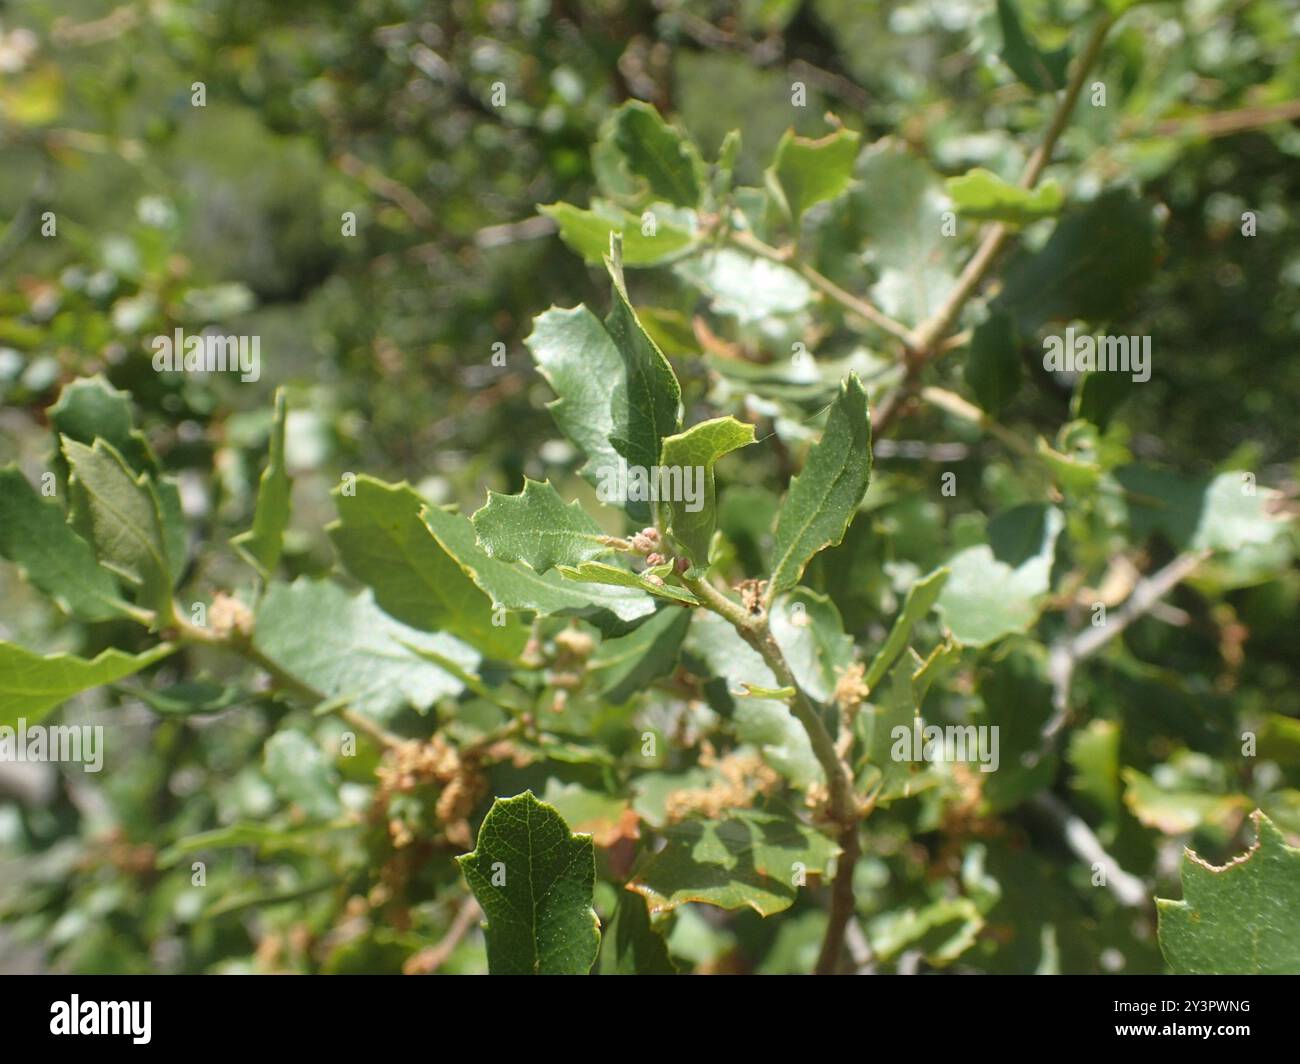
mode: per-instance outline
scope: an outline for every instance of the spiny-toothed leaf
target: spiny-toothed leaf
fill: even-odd
[[[619,235],[623,242],[625,266],[646,267],[668,263],[691,251],[698,243],[695,220],[691,213],[658,204],[637,215],[598,200],[592,202],[590,210],[562,202],[540,206],[539,211],[556,222],[562,241],[589,263],[600,263],[608,252],[611,234]]]
[[[1160,946],[1172,970],[1180,974],[1294,974],[1300,970],[1300,848],[1290,846],[1274,823],[1258,810],[1251,815],[1259,838],[1250,850],[1219,868],[1209,864],[1190,850],[1184,850],[1181,875],[1184,898],[1180,901],[1157,899]]]
[[[319,820],[329,820],[339,815],[342,809],[338,794],[338,775],[323,752],[310,737],[295,729],[276,732],[266,743],[263,756],[265,774],[281,798],[301,808],[309,817]]]
[[[653,106],[636,100],[630,100],[622,105],[615,118],[614,139],[629,172],[645,181],[653,197],[681,206],[694,207],[700,201],[703,165],[697,149],[687,138],[666,123]]]
[[[965,378],[981,407],[995,417],[1020,388],[1023,376],[1020,354],[1020,341],[1014,322],[1010,315],[994,312],[974,330],[964,369]]]
[[[252,528],[230,539],[231,543],[265,578],[275,569],[282,552],[284,534],[289,522],[290,484],[284,458],[286,418],[286,399],[283,389],[277,389],[274,401],[274,413],[267,464],[261,475]]]
[[[488,502],[471,517],[480,545],[490,557],[507,562],[523,561],[540,573],[560,565],[575,566],[609,552],[608,537],[596,522],[583,511],[576,500],[566,505],[549,481],[539,482],[525,478],[523,491],[514,496],[489,491]]]
[[[599,489],[605,501],[625,506],[632,519],[649,523],[651,512],[649,500],[623,499],[627,468],[632,465],[649,472],[658,460],[663,439],[680,428],[680,387],[666,358],[641,327],[628,301],[617,256],[618,240],[612,239],[613,258],[607,260],[613,288],[613,307],[603,326],[584,305],[570,310],[551,309],[535,319],[533,332],[524,341],[557,397],[549,407],[558,426],[588,457],[581,474]]]
[[[92,377],[77,379],[64,387],[57,401],[47,413],[56,432],[89,446],[96,439],[103,439],[119,452],[136,473],[158,473],[155,459],[142,434],[135,428],[130,394],[114,388],[103,376],[98,374]]]
[[[54,599],[65,612],[87,621],[100,621],[121,615],[124,605],[118,585],[108,570],[99,565],[90,546],[67,524],[64,513],[56,502],[43,500],[19,471],[11,466],[0,470],[0,554],[21,568],[32,585]]]
[[[600,942],[599,922],[592,905],[595,877],[594,847],[590,835],[573,835],[556,810],[527,791],[515,797],[496,799],[480,827],[474,851],[456,859],[487,920],[484,927],[490,974],[587,974],[595,962]]]
[[[584,617],[607,634],[622,634],[633,622],[654,612],[655,600],[637,589],[574,582],[556,571],[540,574],[521,563],[508,563],[489,557],[478,544],[473,526],[467,517],[426,506],[420,516],[439,544],[459,565],[474,583],[497,605],[506,610],[541,614]]]
[[[855,374],[845,379],[830,411],[821,439],[811,447],[802,472],[793,479],[777,520],[770,591],[776,594],[797,584],[809,560],[822,549],[840,543],[867,489],[871,472],[871,427],[865,391]]]
[[[82,691],[112,683],[139,671],[173,652],[175,647],[164,643],[134,656],[115,649],[105,650],[91,660],[64,653],[42,655],[8,643],[0,643],[0,724],[13,726],[21,717],[33,724],[63,702]]]
[[[667,844],[637,871],[628,887],[645,897],[652,913],[670,910],[688,902],[699,902],[733,910],[747,906],[767,917],[790,907],[805,876],[823,873],[840,849],[832,840],[783,809],[737,809],[716,820],[687,820],[664,828]]]
[[[602,975],[672,975],[679,974],[669,954],[666,942],[651,922],[645,898],[629,891],[620,891],[614,914],[603,933],[597,972]]]
[[[151,478],[158,501],[171,581],[177,582],[185,570],[187,559],[187,534],[177,480],[163,474],[162,467],[143,434],[135,427],[130,394],[114,388],[100,375],[73,381],[64,388],[57,402],[49,411],[50,421],[56,433],[91,447],[97,439],[102,439],[118,451],[133,475],[147,474]]]
[[[429,633],[401,624],[377,606],[369,591],[352,596],[336,583],[299,578],[292,584],[272,584],[257,608],[254,643],[259,652],[301,683],[318,691],[326,700],[340,700],[373,717],[387,720],[407,704],[423,712],[438,699],[459,694],[464,686],[460,679],[419,653],[429,650],[471,673],[479,667],[480,657],[471,647],[445,632]]]
[[[664,438],[678,432],[681,426],[681,395],[679,383],[669,362],[637,319],[627,293],[621,261],[621,241],[612,237],[610,255],[606,262],[612,285],[612,307],[605,320],[606,330],[618,349],[625,367],[624,384],[627,390],[626,409],[616,419],[610,441],[628,465],[648,470],[658,463]],[[637,517],[630,504],[629,513]]]
[[[1022,513],[1034,527],[1034,542],[999,552],[998,544],[981,544],[962,550],[945,564],[951,572],[936,604],[954,638],[963,645],[984,646],[1014,632],[1025,632],[1039,617],[1042,597],[1049,591],[1056,540],[1065,523],[1061,512],[1053,507],[1023,507],[994,519]],[[990,540],[994,539],[995,523],[990,523]]]
[[[951,178],[946,183],[946,190],[958,212],[964,217],[982,221],[996,221],[1019,227],[1059,212],[1063,203],[1063,196],[1059,185],[1054,181],[1049,180],[1033,189],[1026,189],[1006,182],[986,168],[974,168],[963,175]]]
[[[689,610],[670,604],[626,636],[604,640],[587,665],[602,699],[621,704],[638,691],[645,690],[652,681],[670,673],[676,666],[682,642],[688,627],[691,614]]]
[[[653,596],[691,605],[698,604],[695,597],[688,589],[666,582],[671,569],[671,564],[636,572],[617,566],[600,562],[587,562],[577,567],[562,566],[557,569],[565,578],[576,581],[639,589]]]
[[[493,658],[513,661],[527,641],[527,629],[518,618],[497,616],[492,599],[479,588],[431,533],[420,515],[427,503],[405,483],[391,485],[364,475],[357,477],[352,495],[341,486],[333,491],[340,518],[327,529],[347,570],[373,591],[377,605],[398,621],[427,632],[448,631],[466,640]]]
[[[699,489],[699,498],[675,498],[659,503],[666,516],[665,528],[684,550],[695,568],[707,568],[709,547],[716,525],[716,498],[714,465],[722,457],[755,441],[753,426],[728,416],[699,423],[684,431],[664,439],[660,465],[674,472],[680,485],[697,484]]]
[[[70,523],[92,545],[99,562],[140,588],[140,603],[156,612],[159,625],[172,617],[171,577],[158,494],[151,479],[145,474],[135,475],[117,450],[100,438],[90,447],[63,436],[62,450],[71,470],[69,488],[72,504]]]
[[[797,226],[804,212],[818,203],[835,198],[847,189],[853,178],[853,166],[857,156],[860,134],[846,129],[839,129],[824,137],[816,139],[799,137],[790,129],[781,138],[772,164],[765,174],[767,186],[783,213]]]
[[[869,691],[876,687],[908,645],[914,625],[924,618],[936,604],[951,573],[947,568],[940,568],[914,583],[909,590],[902,609],[899,613],[884,643],[873,658],[864,676],[864,682]]]
[[[997,7],[999,21],[1003,36],[1002,59],[1022,83],[1037,92],[1051,92],[1065,87],[1070,51],[1068,45],[1050,53],[1042,52],[1023,30],[1017,5],[1013,0],[998,0]]]

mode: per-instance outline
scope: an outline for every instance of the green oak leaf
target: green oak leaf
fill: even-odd
[[[1282,832],[1258,809],[1252,815],[1258,837],[1252,849],[1221,867],[1210,865],[1189,849],[1184,851],[1181,873],[1184,900],[1157,899],[1159,945],[1172,970],[1180,974],[1294,974],[1300,971],[1300,849],[1287,844]]]
[[[698,247],[697,224],[693,213],[659,204],[638,215],[600,200],[593,200],[588,210],[565,202],[539,206],[539,211],[557,224],[560,238],[588,263],[600,263],[608,252],[612,233],[622,237],[624,264],[629,267],[646,267],[670,263]],[[652,220],[653,226],[645,224]]]
[[[866,257],[879,278],[870,292],[880,309],[904,323],[919,322],[936,311],[952,287],[959,268],[957,242],[945,236],[945,214],[950,208],[939,176],[926,161],[892,140],[883,140],[863,151],[855,164],[856,187],[832,206],[834,224],[822,227],[821,235],[841,233],[840,240],[849,239],[852,258]]]
[[[474,851],[456,859],[487,919],[484,929],[490,974],[587,974],[595,961],[600,943],[599,922],[592,905],[595,876],[594,847],[590,835],[574,835],[553,807],[536,799],[530,790],[512,798],[497,798],[480,826]]]
[[[853,168],[858,152],[860,134],[846,129],[838,129],[827,136],[817,139],[799,137],[790,129],[781,138],[772,164],[764,174],[767,188],[786,217],[797,226],[804,212],[818,203],[835,198],[848,188],[853,179]]]
[[[291,584],[271,584],[257,608],[254,641],[256,650],[289,675],[318,692],[325,700],[345,702],[378,720],[390,718],[408,704],[423,713],[439,698],[457,695],[465,688],[461,680],[419,652],[427,650],[473,674],[481,661],[474,649],[446,632],[428,633],[402,624],[378,607],[369,590],[354,596],[335,583],[298,578]]]
[[[125,607],[118,584],[109,571],[98,564],[92,549],[67,523],[64,513],[57,503],[43,499],[14,466],[0,469],[0,554],[21,568],[32,585],[52,598],[66,613],[87,621],[100,621],[121,615]]]
[[[665,827],[666,846],[655,854],[636,872],[627,887],[645,897],[652,913],[667,911],[689,902],[700,902],[731,910],[749,907],[766,917],[791,907],[803,876],[824,873],[830,861],[840,852],[838,846],[821,832],[797,819],[789,810],[775,808],[734,810],[715,820],[691,819]]]
[[[1158,256],[1158,223],[1155,208],[1126,188],[1108,190],[1090,202],[1064,211],[1045,244],[1037,251],[1022,249],[1006,266],[1003,289],[993,306],[1013,315],[1022,335],[1030,335],[1046,322],[1079,319],[1105,322],[1122,316],[1155,273]]]
[[[774,317],[794,315],[805,308],[813,297],[813,290],[803,277],[788,266],[725,247],[718,249],[709,249],[678,264],[673,271],[709,297],[711,309],[717,314],[735,317],[741,325],[757,325]]]
[[[50,421],[56,433],[88,446],[100,438],[116,449],[134,474],[147,474],[152,480],[159,502],[163,533],[173,583],[179,580],[187,565],[187,531],[181,505],[178,482],[163,474],[162,468],[142,432],[135,428],[130,394],[113,388],[102,375],[72,381],[63,389],[57,402],[49,411]]]
[[[578,616],[589,620],[607,634],[620,634],[635,622],[654,613],[655,600],[636,587],[618,587],[594,583],[578,583],[557,571],[540,574],[522,563],[509,563],[491,557],[479,546],[472,523],[461,515],[426,506],[419,516],[438,544],[495,605],[505,610],[545,615]]]
[[[939,675],[954,666],[960,656],[960,649],[953,643],[943,643],[924,660],[911,648],[899,657],[858,717],[856,726],[864,753],[858,765],[857,788],[883,804],[916,794],[928,780],[915,741],[915,727],[920,721],[920,709],[927,692]]]
[[[82,691],[112,683],[141,670],[172,653],[176,647],[165,643],[135,655],[112,649],[104,650],[91,660],[64,653],[43,655],[9,643],[0,643],[0,724],[13,725],[22,717],[33,724],[63,702]]]
[[[1281,513],[1272,511],[1281,497],[1276,490],[1256,485],[1253,474],[1240,471],[1221,472],[1212,478],[1185,477],[1171,471],[1142,465],[1129,465],[1116,470],[1116,478],[1126,491],[1125,504],[1129,524],[1135,536],[1144,537],[1160,531],[1177,549],[1239,551],[1249,546],[1267,544],[1288,534],[1290,526]]]
[[[1037,92],[1052,92],[1065,87],[1070,51],[1068,46],[1049,53],[1044,52],[1028,37],[1021,24],[1018,7],[1014,0],[998,0],[997,7],[999,21],[1003,36],[1002,59],[1022,83]]]
[[[337,774],[323,752],[310,737],[297,730],[279,731],[268,740],[264,749],[263,759],[266,776],[282,799],[300,807],[308,816],[320,820],[328,820],[340,815],[342,808],[338,795]]]
[[[115,388],[101,375],[77,379],[63,388],[57,401],[48,412],[51,424],[57,433],[90,446],[96,438],[102,439],[114,447],[137,473],[158,473],[156,461],[143,435],[135,428],[130,394]]]
[[[100,563],[138,587],[142,604],[156,611],[158,626],[165,623],[172,617],[172,571],[169,563],[160,501],[154,483],[146,474],[135,475],[116,448],[99,438],[91,447],[64,436],[62,449],[71,471],[69,489],[72,505],[69,519],[74,529],[91,544]]]
[[[852,373],[841,385],[820,440],[812,446],[801,473],[793,479],[778,516],[769,593],[777,593],[796,585],[810,559],[823,548],[840,544],[867,489],[871,472],[871,429],[866,394],[856,375]]]
[[[450,631],[498,660],[512,660],[521,652],[528,638],[527,629],[519,619],[496,616],[493,600],[464,572],[457,560],[434,537],[420,515],[427,503],[406,483],[392,485],[362,474],[350,489],[341,486],[333,491],[340,519],[326,528],[345,566],[354,577],[373,590],[375,603],[395,620],[427,632]]]
[[[612,917],[602,936],[602,945],[596,971],[602,975],[674,975],[678,972],[670,957],[665,939],[652,924],[645,899],[631,891],[621,891]]]
[[[1006,182],[986,168],[974,168],[963,175],[948,179],[945,186],[947,193],[959,213],[965,217],[982,221],[997,221],[1016,228],[1059,213],[1063,203],[1063,195],[1059,184],[1050,180],[1030,190]]]
[[[937,602],[951,573],[947,568],[940,568],[912,584],[901,609],[884,643],[873,658],[864,676],[864,682],[869,692],[873,691],[909,644],[913,627],[927,615]]]
[[[1020,339],[1013,319],[1007,314],[995,312],[974,329],[964,369],[965,378],[980,406],[995,417],[1019,390],[1024,376],[1020,355]]]
[[[690,605],[698,605],[695,596],[687,589],[665,582],[672,570],[671,563],[636,572],[617,566],[600,562],[586,562],[576,567],[561,566],[557,569],[565,578],[581,582],[595,583],[618,587],[636,588],[654,596]],[[651,577],[658,578],[657,584]]]
[[[680,387],[669,362],[637,320],[627,296],[621,264],[621,241],[611,237],[611,256],[605,260],[612,284],[612,308],[603,325],[583,305],[568,311],[552,308],[534,320],[533,332],[525,340],[540,370],[558,397],[549,407],[559,427],[588,457],[581,474],[599,488],[604,500],[624,505],[632,519],[649,523],[652,509],[648,500],[625,498],[620,486],[629,465],[648,471],[658,463],[663,438],[680,430]]]
[[[284,535],[290,518],[290,481],[286,470],[284,457],[286,418],[286,399],[283,389],[277,389],[274,401],[274,415],[266,467],[261,474],[252,527],[229,540],[231,545],[265,577],[269,577],[277,565],[282,552]]]
[[[1038,618],[1043,597],[1049,589],[1057,536],[1065,525],[1061,512],[1053,507],[1024,507],[998,516],[990,526],[991,541],[999,519],[1016,515],[1024,520],[1032,541],[1018,542],[1014,548],[1002,549],[999,544],[981,544],[961,550],[945,564],[951,573],[936,604],[954,638],[963,645],[984,646],[1014,632],[1025,632]]]
[[[628,171],[637,178],[643,179],[654,197],[679,206],[692,207],[697,205],[701,197],[703,164],[698,151],[691,141],[665,122],[654,107],[637,100],[629,100],[621,106],[614,119],[614,142],[622,155]]]
[[[594,520],[584,512],[576,500],[565,504],[549,481],[540,482],[525,478],[523,491],[515,496],[489,491],[488,502],[471,517],[479,543],[490,557],[508,562],[523,561],[539,573],[561,565],[572,567],[609,552],[608,537]]]
[[[681,485],[698,484],[701,497],[694,499],[679,497],[660,502],[660,507],[667,517],[661,523],[690,559],[694,568],[707,568],[709,548],[716,525],[716,495],[714,465],[723,456],[755,442],[754,426],[728,416],[701,422],[683,432],[664,438],[659,465],[679,472]],[[675,493],[685,497],[686,491]]]
[[[769,623],[772,633],[800,687],[814,699],[825,702],[831,699],[840,677],[854,660],[853,640],[845,633],[841,615],[831,598],[806,588],[796,588],[777,597],[769,610]]]
[[[601,698],[614,703],[621,703],[648,686],[650,682],[670,673],[677,665],[679,652],[689,624],[691,611],[671,604],[663,608],[627,635],[603,641],[588,663],[588,673],[597,686]]]

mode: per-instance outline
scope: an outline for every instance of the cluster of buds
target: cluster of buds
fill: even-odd
[[[661,536],[657,529],[652,526],[643,529],[631,538],[630,545],[632,551],[646,556],[649,564],[662,564],[663,560],[662,556],[657,553],[661,542]],[[657,558],[658,561],[651,562],[651,558]]]
[[[251,636],[253,629],[253,615],[247,606],[238,599],[223,592],[216,592],[208,616],[214,633],[221,639],[229,639],[234,633],[246,638]]]

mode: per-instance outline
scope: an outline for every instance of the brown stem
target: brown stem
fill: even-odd
[[[684,577],[683,582],[705,606],[731,623],[739,635],[760,654],[774,675],[778,686],[794,689],[789,708],[803,728],[827,779],[830,818],[840,827],[839,842],[841,849],[832,896],[832,909],[817,968],[819,974],[833,969],[843,951],[846,929],[853,910],[852,884],[854,868],[859,857],[858,824],[868,810],[857,800],[851,768],[840,755],[816,708],[799,685],[771,631],[765,611],[751,613],[725,595],[705,579]]]
[[[855,867],[861,852],[858,825],[854,823],[844,827],[838,841],[842,851],[837,860],[837,871],[833,886],[830,917],[814,972],[818,975],[829,975],[836,974],[843,951],[847,928],[854,911],[853,877]]]
[[[912,337],[911,331],[904,325],[889,316],[867,300],[849,293],[807,263],[796,259],[795,254],[771,246],[760,240],[747,230],[730,230],[727,235],[728,240],[736,246],[754,255],[792,268],[814,287],[844,308],[910,345]]]
[[[925,359],[947,334],[968,300],[979,288],[1010,234],[1010,230],[1002,224],[996,224],[989,228],[952,289],[936,312],[914,331],[914,345]],[[1107,14],[1100,18],[1074,67],[1071,78],[1054,114],[1043,140],[1031,156],[1019,183],[1025,190],[1034,187],[1050,159],[1051,155],[1073,112],[1088,73],[1098,57],[1106,36],[1114,21],[1114,16]]]

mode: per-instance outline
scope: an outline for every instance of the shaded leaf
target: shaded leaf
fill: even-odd
[[[798,889],[794,884],[807,875],[822,874],[840,848],[824,835],[784,810],[747,809],[730,811],[718,820],[688,820],[665,828],[666,846],[654,855],[635,874],[628,888],[646,897],[652,913],[667,911],[689,902],[700,902],[732,910],[748,906],[765,917],[791,907]]]
[[[1039,92],[1051,92],[1065,87],[1070,50],[1067,46],[1050,53],[1042,52],[1026,34],[1021,24],[1018,6],[1014,0],[998,0],[997,7],[999,23],[1003,34],[1002,58],[1017,77],[1029,88]]]
[[[690,610],[668,605],[627,635],[603,641],[588,663],[588,671],[603,699],[616,703],[625,701],[637,692],[645,689],[652,681],[670,673],[676,666],[681,645],[691,618]]]
[[[21,568],[32,585],[51,597],[65,612],[87,621],[102,621],[121,614],[123,605],[120,589],[108,570],[99,565],[91,548],[67,523],[63,512],[56,502],[44,500],[14,466],[0,469],[0,554]]]
[[[463,570],[456,560],[434,537],[420,515],[427,504],[407,483],[390,485],[367,475],[357,476],[353,495],[338,487],[333,492],[340,519],[326,528],[344,565],[353,576],[371,589],[378,606],[398,621],[427,632],[451,631],[493,657],[508,661],[520,654],[527,639],[527,629],[519,619],[494,616],[493,601]]]
[[[1037,518],[1033,523],[1036,546],[1032,550],[996,553],[994,546],[982,544],[961,551],[946,563],[950,576],[938,600],[937,606],[955,639],[965,645],[984,646],[1014,632],[1026,631],[1038,619],[1042,598],[1049,589],[1056,540],[1064,525],[1064,518],[1055,507],[1036,508]]]
[[[985,411],[994,416],[1015,396],[1021,386],[1023,375],[1020,353],[1020,339],[1013,320],[1009,315],[995,312],[974,329],[964,369],[965,379],[979,404]]]

